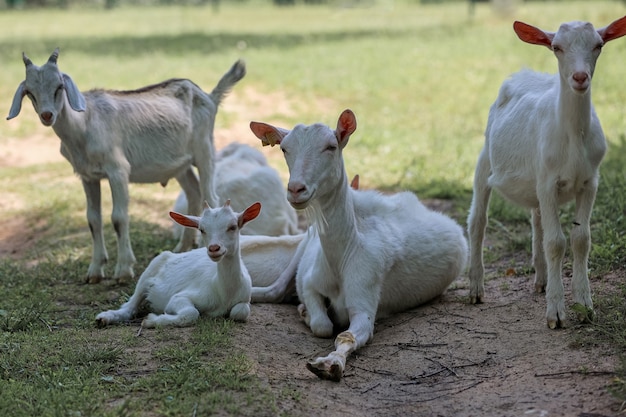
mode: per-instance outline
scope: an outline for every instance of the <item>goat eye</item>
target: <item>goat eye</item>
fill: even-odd
[[[283,154],[286,154],[287,152],[285,148],[282,147],[280,148]]]
[[[203,236],[205,234],[205,230],[200,228],[198,229]]]
[[[63,85],[62,85],[58,86],[58,87],[55,92],[55,96],[59,94],[63,89]]]
[[[233,232],[237,230],[237,226],[236,225],[232,225],[227,229],[229,232]]]
[[[562,52],[562,48],[556,45],[554,45],[553,44],[552,49],[554,53]]]
[[[337,148],[337,146],[335,145],[328,145],[325,150],[326,151],[334,152]]]
[[[601,51],[603,47],[603,44],[599,44],[593,49],[596,51]]]

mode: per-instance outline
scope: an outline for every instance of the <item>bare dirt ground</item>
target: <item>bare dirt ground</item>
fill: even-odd
[[[302,416],[567,416],[592,417],[620,415],[620,404],[607,392],[616,364],[616,354],[596,347],[571,347],[576,332],[585,332],[586,327],[575,325],[556,331],[548,330],[544,320],[545,298],[533,293],[532,276],[517,276],[513,273],[486,282],[487,303],[475,306],[466,304],[467,279],[463,276],[442,296],[430,304],[379,322],[372,342],[349,358],[344,379],[338,383],[319,380],[305,368],[306,361],[332,351],[332,339],[316,339],[300,320],[294,305],[253,305],[250,322],[236,327],[236,342],[245,352],[254,365],[252,371],[274,394],[281,410],[285,415]],[[63,160],[58,151],[58,140],[35,138],[19,140],[19,147],[27,146],[38,151],[27,154],[14,152],[16,144],[12,139],[0,143],[0,163],[24,166],[44,161]],[[28,230],[17,218],[0,220],[0,256],[19,256],[30,244]],[[217,146],[221,147],[229,140],[251,140],[245,124],[237,129],[216,131]],[[626,277],[621,272],[592,282],[594,292],[611,292],[614,283]],[[514,258],[519,269],[530,262],[528,254],[521,253]],[[511,258],[490,266],[492,271],[510,268]],[[6,236],[21,236],[23,240],[7,242]],[[12,232],[24,228],[19,235]],[[245,113],[241,119],[250,120]],[[569,289],[568,277],[564,285]]]

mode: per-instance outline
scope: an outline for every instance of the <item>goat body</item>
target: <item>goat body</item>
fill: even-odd
[[[242,143],[233,142],[228,145],[218,152],[216,158],[214,181],[218,201],[221,205],[228,197],[234,210],[241,210],[254,201],[259,201],[264,208],[257,220],[241,231],[242,234],[276,236],[297,234],[301,232],[298,228],[298,219],[295,210],[288,204],[284,186],[278,173],[275,169],[268,165],[266,158],[260,151]],[[186,209],[187,202],[184,191],[181,191],[174,205],[174,211],[181,211]],[[177,223],[174,227],[174,236],[178,237],[183,230]]]
[[[496,189],[507,199],[531,210],[533,235],[533,259],[535,270],[535,290],[546,293],[547,307],[546,315],[548,327],[553,328],[565,325],[566,314],[561,269],[566,242],[559,220],[558,207],[574,198],[576,203],[575,222],[571,232],[571,243],[573,255],[573,277],[572,286],[574,302],[585,307],[589,315],[593,307],[587,273],[587,264],[590,247],[590,218],[598,185],[600,164],[606,150],[605,138],[591,101],[591,81],[602,46],[607,42],[626,34],[626,16],[604,28],[596,30],[590,23],[580,22],[563,23],[556,33],[547,32],[521,22],[515,22],[514,29],[519,38],[524,42],[546,46],[554,52],[559,64],[559,74],[551,75],[523,70],[504,82],[497,98],[490,110],[485,135],[485,145],[479,157],[475,173],[473,198],[468,221],[468,232],[470,239],[470,303],[481,303],[484,296],[483,240],[487,222],[487,211],[492,187]]]
[[[246,321],[250,313],[251,281],[250,275],[241,257],[239,237],[239,229],[259,214],[261,205],[257,202],[240,213],[234,212],[228,203],[218,209],[205,208],[202,217],[187,216],[171,211],[171,217],[184,226],[199,229],[202,234],[205,247],[179,254],[166,251],[154,258],[139,279],[135,291],[128,301],[117,310],[108,310],[97,315],[96,322],[101,326],[131,319],[136,316],[144,302],[148,303],[151,313],[143,320],[142,327],[171,326],[188,326],[194,324],[202,313],[216,318],[223,316],[238,321]]]
[[[228,92],[245,74],[245,64],[240,60],[224,75],[210,94],[204,93],[195,83],[185,79],[173,79],[132,91],[91,90],[81,93],[68,75],[61,72],[57,66],[58,48],[41,67],[36,66],[23,54],[27,77],[17,88],[7,120],[16,117],[21,109],[22,98],[28,95],[43,125],[51,126],[61,141],[61,153],[72,165],[74,170],[81,179],[86,196],[88,220],[94,243],[92,258],[87,275],[88,282],[99,282],[104,276],[104,266],[108,259],[103,234],[100,180],[109,179],[113,203],[112,222],[118,238],[118,257],[114,278],[123,282],[134,276],[133,267],[135,260],[129,236],[128,182],[157,182],[163,185],[175,177],[189,198],[189,214],[200,215],[203,200],[215,205],[217,201],[213,187],[214,156],[213,133],[216,114],[221,101]],[[195,235],[194,230],[187,230],[182,236],[174,251],[185,251],[192,248]],[[196,179],[192,166],[198,167],[200,182]]]
[[[440,295],[463,270],[467,259],[467,244],[460,226],[450,218],[426,209],[414,194],[406,192],[387,197],[373,191],[358,191],[350,188],[344,166],[342,151],[356,127],[356,118],[349,109],[341,114],[335,132],[323,124],[297,125],[292,131],[257,122],[251,122],[251,130],[266,144],[280,144],[289,168],[288,199],[294,208],[311,210],[317,220],[298,250],[302,250],[296,277],[297,292],[301,302],[299,310],[305,322],[317,337],[332,337],[335,325],[348,330],[339,333],[335,341],[335,351],[308,363],[308,369],[323,379],[340,380],[349,354],[372,339],[376,318],[415,307]]]

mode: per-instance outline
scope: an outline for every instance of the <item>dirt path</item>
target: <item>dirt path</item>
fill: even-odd
[[[333,349],[331,339],[316,339],[298,319],[295,305],[253,305],[251,322],[237,331],[237,341],[256,365],[254,373],[277,393],[292,389],[302,393],[300,400],[282,399],[281,408],[295,415],[354,416],[577,416],[595,417],[616,415],[620,405],[606,392],[615,364],[615,357],[598,349],[570,348],[573,332],[584,331],[584,327],[573,326],[564,330],[550,331],[544,323],[544,296],[531,294],[532,278],[511,276],[489,281],[486,286],[489,301],[479,306],[468,306],[462,298],[467,296],[466,282],[461,280],[436,302],[378,323],[373,341],[348,360],[344,381],[337,383],[319,380],[305,368],[306,361]]]

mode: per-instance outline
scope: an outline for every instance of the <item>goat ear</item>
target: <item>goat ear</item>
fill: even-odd
[[[626,16],[624,16],[604,28],[596,30],[602,38],[605,43],[611,40],[613,40],[626,35]]]
[[[356,174],[353,178],[350,184],[351,188],[355,190],[358,190],[359,188],[359,179],[360,179],[358,174]]]
[[[521,40],[527,43],[540,45],[545,46],[551,49],[552,41],[555,34],[551,32],[547,32],[535,27],[519,21],[515,21],[513,27],[514,31]]]
[[[355,114],[349,109],[343,111],[338,120],[337,127],[335,134],[340,146],[343,148],[347,143],[350,136],[355,131],[357,126]]]
[[[62,74],[65,89],[69,104],[74,111],[80,112],[84,112],[86,109],[86,103],[84,97],[75,84],[71,78],[66,74]]]
[[[261,202],[256,202],[250,206],[239,215],[238,224],[240,228],[248,222],[256,218],[260,214],[261,208]]]
[[[250,121],[250,127],[252,131],[262,142],[262,146],[274,146],[281,143],[282,139],[289,133],[289,130],[272,126],[268,124],[260,122]]]
[[[199,218],[195,216],[184,215],[176,212],[171,211],[169,214],[172,219],[177,223],[183,226],[197,229],[199,224]]]
[[[22,54],[23,61],[26,67],[33,65],[32,61],[28,58],[24,52]]]
[[[59,53],[59,48],[57,47],[52,53],[47,62],[50,63],[55,64],[56,66],[57,62]]]
[[[9,113],[6,120],[9,120],[15,117],[20,113],[21,109],[22,100],[25,94],[24,91],[24,86],[25,82],[23,80],[19,85],[15,93]]]

